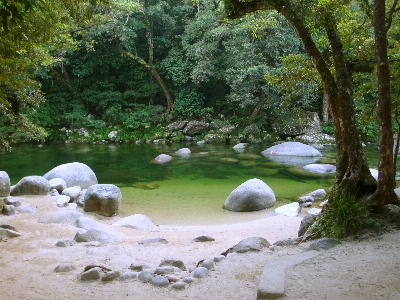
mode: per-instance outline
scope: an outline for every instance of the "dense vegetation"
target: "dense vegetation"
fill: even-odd
[[[333,133],[332,123],[328,121],[327,112],[323,110],[323,92],[321,83],[306,56],[303,47],[292,26],[281,16],[273,11],[265,11],[232,21],[226,20],[222,1],[115,1],[107,4],[60,1],[36,2],[37,6],[27,7],[20,18],[12,18],[2,30],[2,40],[9,43],[2,45],[2,64],[13,63],[14,67],[1,73],[2,101],[5,113],[2,117],[2,128],[0,139],[5,147],[8,141],[29,140],[64,140],[72,136],[78,137],[78,129],[85,128],[90,134],[87,141],[100,141],[106,139],[109,132],[118,127],[119,139],[128,141],[145,137],[151,138],[157,130],[157,125],[180,119],[206,119],[242,126],[255,123],[260,132],[272,132],[271,125],[303,111],[316,111],[324,121],[323,129],[328,133]],[[354,75],[354,94],[358,124],[363,140],[377,140],[378,130],[376,119],[376,84],[370,66],[368,72]],[[351,21],[341,25],[349,36],[348,54],[358,60],[373,60],[372,35],[371,28],[361,26],[361,16],[353,8]],[[19,24],[35,28],[28,40],[23,37],[25,33]],[[321,45],[326,42],[321,32],[313,32]],[[21,6],[25,1],[12,1]]]

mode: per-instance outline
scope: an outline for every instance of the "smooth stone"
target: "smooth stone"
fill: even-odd
[[[101,268],[99,267],[94,267],[81,274],[81,280],[83,281],[87,281],[96,280],[100,279],[103,272]]]
[[[68,263],[63,263],[59,265],[54,269],[54,272],[58,273],[63,272],[68,272],[72,271],[76,269],[72,264]]]
[[[209,272],[209,269],[208,269],[204,267],[199,267],[197,268],[196,268],[193,274],[193,277],[196,278],[203,278],[207,276]]]
[[[160,287],[164,287],[169,285],[169,281],[167,277],[161,275],[157,275],[152,278],[152,284],[155,286]]]

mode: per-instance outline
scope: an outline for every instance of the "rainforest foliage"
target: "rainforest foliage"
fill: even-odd
[[[255,124],[263,131],[271,131],[273,123],[304,111],[317,112],[324,122],[323,129],[333,134],[332,122],[324,106],[324,93],[322,84],[292,24],[276,11],[264,10],[232,20],[227,19],[223,0],[112,0],[108,1],[44,0],[0,0],[0,91],[0,147],[7,148],[10,142],[33,140],[63,140],[69,132],[83,128],[97,133],[92,139],[103,140],[111,130],[118,130],[122,139],[129,140],[153,131],[157,126],[176,120],[204,119],[208,121],[217,119],[228,124],[243,125]],[[371,20],[370,3],[366,0],[335,4],[331,1],[294,1],[306,18],[312,16],[312,10],[335,10],[335,22],[342,37],[346,59],[353,64],[352,89],[357,126],[363,140],[377,140],[379,129],[377,118],[377,86],[374,51],[374,32]],[[388,34],[389,56],[393,78],[399,75],[399,23],[397,1],[388,1],[386,9],[395,9]],[[333,56],[328,46],[328,40],[321,27],[316,26],[310,31],[313,39],[325,57],[329,67],[334,72]],[[391,89],[393,108],[398,108],[398,83],[394,81]],[[393,109],[393,124],[398,120],[398,111]]]

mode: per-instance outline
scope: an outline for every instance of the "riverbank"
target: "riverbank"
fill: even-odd
[[[128,298],[141,299],[255,299],[262,269],[267,261],[301,252],[307,245],[284,247],[275,247],[275,252],[267,248],[259,252],[230,255],[216,264],[206,277],[186,285],[184,290],[176,290],[170,286],[161,288],[136,280],[103,282],[99,280],[86,282],[80,280],[80,275],[87,265],[101,265],[114,271],[127,272],[131,264],[141,264],[149,268],[156,268],[164,258],[173,258],[182,260],[187,268],[194,268],[199,261],[205,259],[212,259],[244,239],[250,237],[265,237],[271,244],[278,240],[296,237],[301,218],[297,217],[273,216],[257,220],[234,224],[202,226],[170,226],[160,225],[150,231],[142,231],[121,227],[117,229],[124,234],[123,239],[111,244],[100,246],[87,243],[78,243],[70,247],[56,247],[57,241],[73,238],[78,230],[75,226],[66,224],[44,224],[36,222],[40,217],[50,212],[62,209],[56,207],[50,197],[37,196],[17,197],[23,203],[37,209],[35,214],[17,214],[13,216],[0,216],[0,223],[10,225],[20,232],[22,236],[0,241],[1,252],[0,261],[3,268],[0,277],[2,284],[2,298],[55,299],[124,299]],[[359,242],[347,242],[323,253],[317,257],[287,271],[287,299],[319,299],[323,298],[332,299],[345,295],[343,299],[392,299],[395,292],[400,292],[397,282],[400,260],[398,256],[400,234],[396,232]],[[150,237],[160,237],[166,240],[168,244],[139,244],[138,242]],[[55,268],[64,262],[71,265],[75,268],[68,272],[56,273]],[[216,240],[208,242],[192,242],[193,238],[206,234]],[[108,218],[88,215],[98,221],[105,224],[113,223],[118,217]],[[374,288],[368,297],[356,297],[367,291]],[[340,287],[336,293],[332,293],[336,286]]]

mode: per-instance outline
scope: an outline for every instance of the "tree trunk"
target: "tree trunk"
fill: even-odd
[[[313,39],[309,30],[295,6],[288,0],[274,0],[239,2],[236,0],[229,0],[228,7],[232,12],[232,16],[237,17],[245,13],[261,9],[273,9],[285,17],[295,28],[299,37],[302,41],[305,50],[317,71],[322,82],[323,86],[328,102],[330,113],[333,121],[337,152],[337,160],[335,181],[331,191],[331,199],[341,188],[359,197],[373,193],[376,189],[376,182],[370,173],[366,157],[363,151],[361,142],[356,126],[352,95],[352,81],[350,71],[345,59],[342,44],[336,28],[336,24],[331,20],[326,17],[325,28],[334,58],[335,72],[335,78],[330,70],[321,53],[318,49]]]
[[[51,72],[56,76],[58,80],[64,84],[76,100],[78,100],[83,107],[87,110],[86,105],[85,107],[85,102],[75,89],[65,68],[62,68],[62,74],[64,75],[64,79],[54,68],[51,68]]]
[[[255,118],[258,114],[265,102],[265,93],[263,89],[261,92],[260,98],[251,115],[251,117]]]
[[[375,44],[375,50],[378,80],[378,115],[380,128],[379,151],[378,179],[376,192],[367,199],[367,203],[380,207],[395,202],[394,190],[395,186],[395,179],[393,153],[393,138],[391,118],[391,106],[390,83],[390,71],[387,53],[387,34],[386,23],[385,0],[374,0],[374,12],[373,17]]]
[[[173,99],[165,83],[161,77],[153,66],[148,64],[148,63],[141,58],[136,55],[135,55],[128,51],[123,50],[118,41],[117,42],[118,51],[123,55],[129,57],[129,58],[134,60],[147,69],[156,80],[159,85],[163,91],[167,101],[167,106],[165,114],[168,115],[172,108],[173,103]]]
[[[328,97],[324,91],[323,96],[323,101],[322,118],[322,123],[325,125],[327,125],[329,120],[329,110]]]

